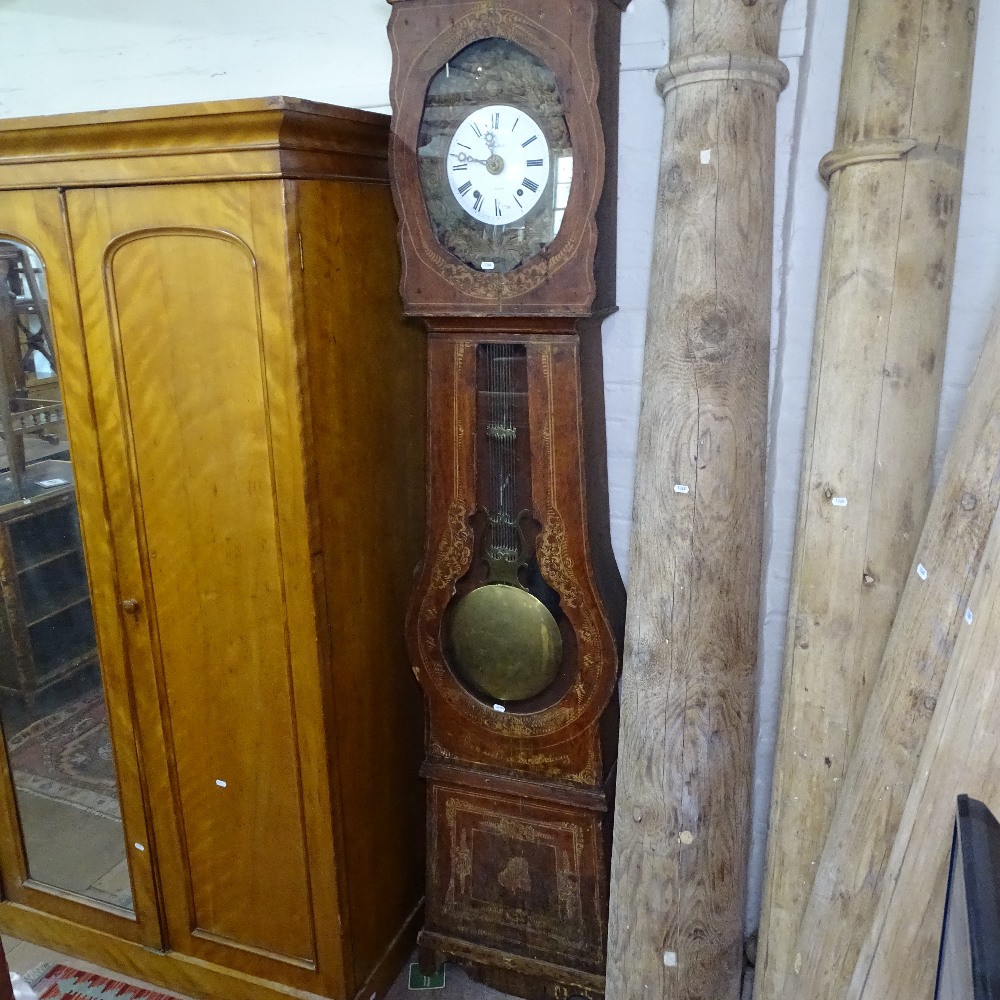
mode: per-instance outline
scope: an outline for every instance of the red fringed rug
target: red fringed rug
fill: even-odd
[[[32,984],[40,1000],[90,1000],[94,998],[130,1000],[179,1000],[176,996],[117,981],[62,965],[54,965]]]

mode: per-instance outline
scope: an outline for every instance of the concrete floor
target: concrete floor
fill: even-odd
[[[445,984],[443,988],[416,991],[408,989],[409,971],[410,965],[416,963],[415,953],[405,966],[386,995],[385,1000],[458,1000],[508,1000],[508,995],[495,990],[473,980],[457,965],[445,965]]]

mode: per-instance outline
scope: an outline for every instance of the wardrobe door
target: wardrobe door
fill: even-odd
[[[68,192],[68,208],[82,298],[86,345],[98,377],[94,390],[116,538],[135,547],[121,561],[140,570],[121,584],[135,604],[128,640],[136,662],[153,664],[148,676],[134,676],[171,948],[315,992],[338,989],[341,964],[324,708],[329,700],[320,678],[306,477],[301,448],[301,414],[281,182],[255,181]]]
[[[4,738],[0,761],[0,868],[5,899],[155,947],[162,945],[134,727],[122,606],[117,585],[119,569],[112,546],[94,425],[89,376],[59,193],[44,191],[0,191],[0,717]]]

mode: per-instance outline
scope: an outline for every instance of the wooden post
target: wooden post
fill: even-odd
[[[933,996],[956,796],[964,792],[995,807],[1000,801],[1000,615],[1000,520],[995,518],[979,577],[968,602],[973,618],[959,638],[955,656],[947,672],[887,867],[882,894],[848,989],[837,995],[849,1000],[930,1000]]]
[[[750,809],[770,323],[775,105],[788,73],[776,56],[782,0],[688,0],[683,4],[669,0],[671,61],[657,76],[666,107],[643,379],[622,694],[622,715],[612,873],[607,990],[609,1000],[654,1000],[659,997],[733,999],[740,994]]]
[[[830,186],[790,599],[755,993],[757,1000],[777,999],[795,966],[795,941],[833,811],[928,506],[966,133],[977,0],[851,0],[835,150],[820,164]]]
[[[844,996],[884,886],[889,858],[946,671],[951,669],[957,639],[967,628],[966,613],[1000,498],[1000,326],[995,319],[933,499],[835,811],[795,948],[797,973],[788,980],[786,994],[804,1000]]]

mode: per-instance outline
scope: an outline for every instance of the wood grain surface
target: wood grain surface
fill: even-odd
[[[671,5],[671,62],[658,76],[666,107],[643,379],[624,666],[607,980],[608,1000],[669,997],[735,998],[740,994],[752,761],[770,310],[775,102],[786,75],[775,55],[781,2],[743,6],[717,2]]]
[[[16,122],[0,133],[17,137],[0,158],[0,186],[20,187],[25,160],[66,166],[68,190],[0,191],[0,230],[36,247],[45,260],[123,808],[137,921],[30,884],[17,840],[16,812],[9,784],[0,793],[1,927],[21,936],[194,996],[369,996],[386,990],[412,946],[421,894],[423,791],[418,775],[423,729],[422,701],[406,660],[402,621],[423,534],[425,341],[402,316],[392,200],[386,179],[388,118],[282,98],[151,111]],[[301,179],[299,154],[323,158],[322,179]],[[104,171],[90,179],[68,166],[79,161]],[[362,181],[354,171],[359,158],[375,165]],[[265,180],[257,175],[257,152],[268,158]],[[199,183],[160,183],[166,175]]]
[[[824,841],[928,506],[957,224],[975,28],[975,2],[954,4],[949,0],[906,0],[890,3],[851,4],[835,150],[820,165],[830,184],[791,586],[755,994],[758,1000],[777,998],[795,965],[794,944]]]
[[[1000,646],[996,643],[1000,622],[1000,518],[995,518],[979,575],[968,602],[974,621],[964,625],[947,671],[887,865],[882,894],[847,991],[837,994],[851,1000],[929,1000],[933,995],[957,794],[970,794],[995,810],[1000,802]]]
[[[301,767],[298,736],[303,725],[322,725],[322,716],[299,699],[319,705],[317,645],[298,638],[315,617],[312,592],[295,587],[291,574],[309,555],[295,381],[289,377],[294,348],[288,303],[282,184],[268,183],[72,191],[68,195],[88,356],[101,373],[92,383],[122,597],[139,600],[139,612],[125,617],[126,644],[146,783],[155,790],[149,805],[172,947],[224,964],[240,964],[267,978],[279,978],[281,964],[325,965],[314,950],[318,924],[335,917],[337,901],[318,878],[310,893],[307,866],[334,834],[324,812],[302,805],[323,800],[317,769]],[[279,842],[276,864],[258,871]]]
[[[0,120],[0,186],[7,188],[42,188],[146,184],[243,178],[306,178],[387,180],[386,115],[283,97],[267,97]]]
[[[950,670],[972,588],[980,573],[984,551],[1000,498],[1000,328],[994,322],[935,493],[838,800],[795,947],[795,971],[787,981],[786,995],[807,998],[843,995],[885,884],[888,860],[946,671]]]

